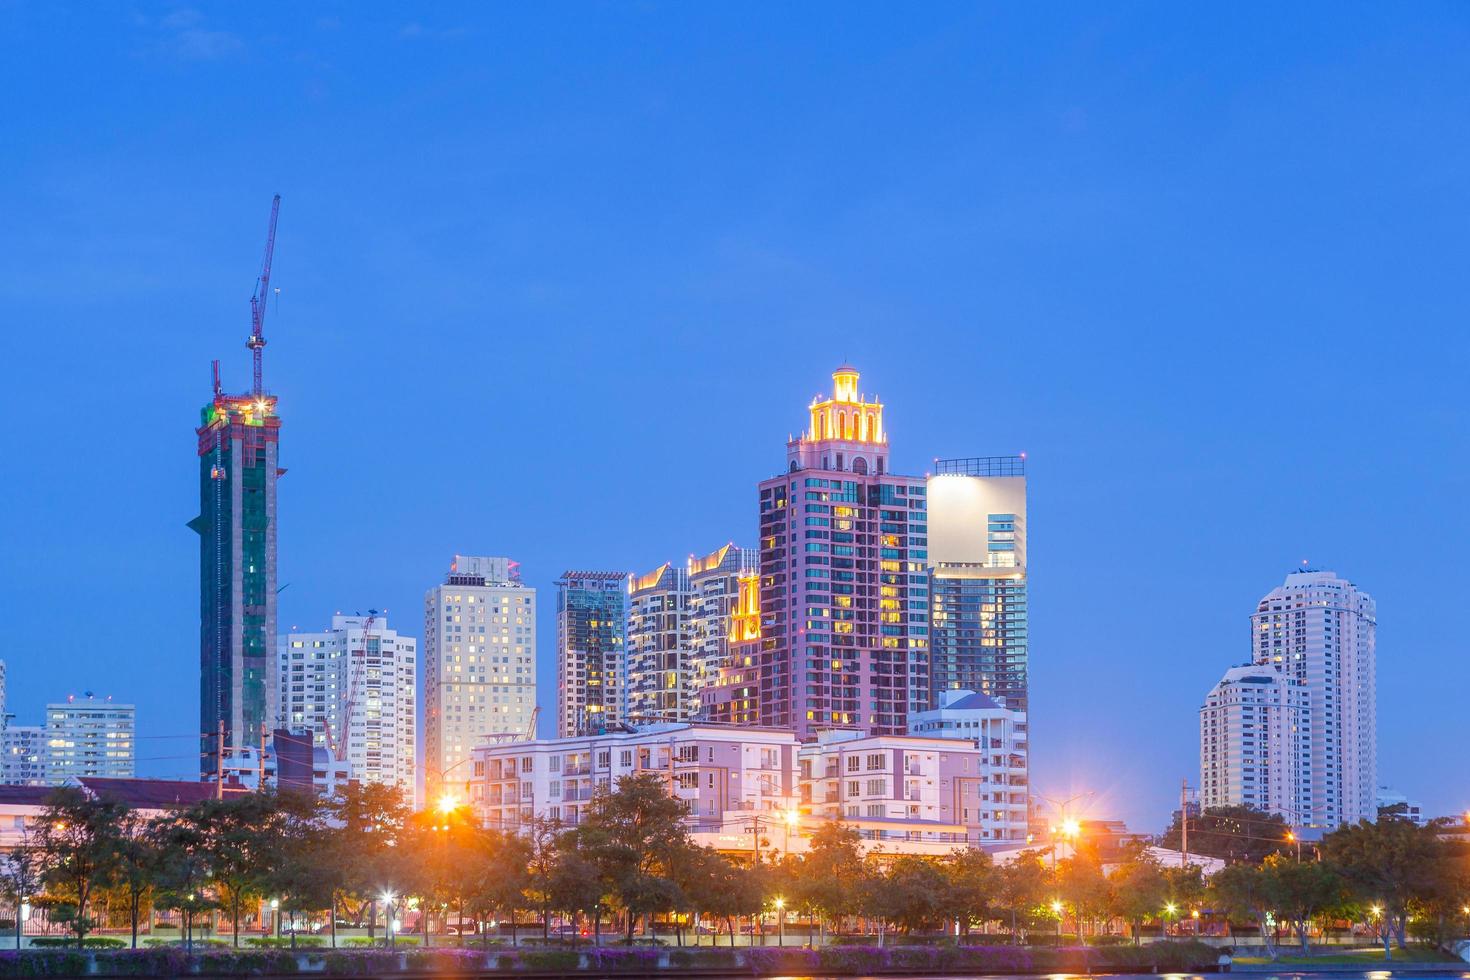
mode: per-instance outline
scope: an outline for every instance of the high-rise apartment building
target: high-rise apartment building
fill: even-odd
[[[314,746],[324,748],[335,760],[348,762],[353,780],[397,786],[412,800],[416,790],[416,641],[391,629],[385,617],[373,612],[368,615],[334,615],[329,630],[313,633],[294,632],[278,638],[278,726],[294,734],[310,733]]]
[[[115,703],[109,698],[96,698],[89,692],[81,698],[69,697],[66,701],[48,704],[46,709],[44,758],[45,780],[57,786],[74,777],[132,777],[134,773],[135,747],[135,709],[133,705]]]
[[[929,697],[928,533],[925,479],[891,474],[883,405],[859,393],[859,371],[846,364],[833,373],[834,393],[811,402],[807,432],[787,443],[786,473],[759,483],[759,622],[736,614],[742,639],[732,645],[730,667],[709,695],[711,717],[795,729],[803,739],[829,727],[850,727],[877,734],[906,734],[909,712],[927,708]]]
[[[1305,570],[1290,573],[1283,584],[1259,601],[1251,621],[1253,660],[1256,665],[1274,666],[1304,687],[1308,711],[1309,769],[1303,776],[1300,813],[1286,815],[1296,825],[1334,828],[1342,823],[1376,819],[1376,606],[1372,597],[1330,571]]]
[[[7,724],[0,738],[0,784],[13,785],[47,785],[45,760],[46,732],[44,726],[27,726]]]
[[[1307,693],[1302,683],[1273,664],[1254,664],[1230,668],[1210,692],[1200,710],[1200,805],[1207,809],[1228,806],[1247,806],[1283,815],[1290,823],[1299,824],[1298,814],[1310,811],[1310,711]]]
[[[691,555],[683,569],[668,563],[643,576],[630,576],[626,636],[626,720],[634,724],[689,721],[700,714],[702,689],[712,684],[728,661],[732,619],[742,576],[755,577],[756,553],[730,544],[702,557]]]
[[[693,718],[700,711],[700,695],[703,689],[715,683],[721,668],[728,664],[741,581],[746,579],[752,589],[758,589],[758,553],[752,549],[741,548],[730,543],[705,556],[691,556],[688,561],[690,600],[691,659],[690,670],[693,680],[686,717]]]
[[[931,604],[930,703],[937,705],[943,691],[970,690],[1002,698],[1009,709],[1027,709],[1028,635],[1027,602],[1026,481],[1023,456],[1003,456],[935,460],[935,474],[928,481],[930,598]]]
[[[529,731],[536,707],[536,590],[522,584],[518,563],[507,558],[456,555],[445,583],[428,590],[425,599],[424,663],[425,790],[431,801],[468,783],[470,751],[484,736]]]
[[[201,511],[188,525],[200,535],[201,615],[201,774],[212,774],[217,768],[218,733],[222,728],[226,747],[256,745],[266,727],[276,715],[273,650],[277,629],[277,478],[283,473],[277,457],[280,427],[276,398],[270,394],[227,395],[219,389],[217,361],[213,401],[204,408],[197,433]]]
[[[633,724],[686,720],[693,686],[692,669],[692,625],[690,611],[691,597],[688,570],[667,562],[648,574],[628,578],[628,600],[625,636],[627,665],[626,720]]]
[[[625,686],[627,668],[625,639],[628,574],[624,572],[568,571],[558,580],[557,617],[558,641],[557,676],[557,737],[570,737],[599,732],[624,721],[627,707]]]

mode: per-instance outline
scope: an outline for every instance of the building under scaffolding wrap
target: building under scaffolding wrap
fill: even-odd
[[[198,435],[201,511],[189,525],[200,534],[201,550],[201,774],[212,775],[217,769],[218,733],[222,728],[226,747],[257,746],[265,723],[275,723],[273,666],[277,628],[276,521],[278,462],[279,420],[275,398],[267,394],[226,395],[216,388],[214,400],[203,409]]]

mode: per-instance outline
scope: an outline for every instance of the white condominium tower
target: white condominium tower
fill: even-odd
[[[521,584],[518,563],[504,557],[456,556],[444,584],[430,588],[425,597],[425,791],[430,802],[449,792],[462,796],[458,789],[469,782],[470,750],[488,734],[527,732],[536,703],[536,591]]]
[[[1376,706],[1375,683],[1376,605],[1370,596],[1330,571],[1304,570],[1289,573],[1284,584],[1263,597],[1252,617],[1253,663],[1278,666],[1287,677],[1299,681],[1305,690],[1308,713],[1309,771],[1305,773],[1300,814],[1285,814],[1295,825],[1334,828],[1342,823],[1376,819]]]
[[[1209,693],[1200,711],[1200,804],[1207,809],[1241,805],[1282,815],[1290,824],[1300,825],[1296,815],[1310,810],[1310,712],[1305,686],[1273,664],[1231,667]]]
[[[416,701],[415,694],[417,642],[390,629],[386,617],[370,610],[369,615],[333,615],[330,630],[316,633],[295,632],[278,638],[277,700],[280,726],[298,734],[310,728],[315,746],[324,747],[334,759],[349,763],[351,779],[397,786],[411,801],[415,794]]]
[[[731,623],[741,577],[756,578],[757,552],[735,547],[732,542],[703,557],[691,555],[682,569],[669,562],[643,576],[629,576],[626,629],[626,719],[631,725],[689,721],[700,712],[700,689],[713,682],[728,659]]]
[[[59,786],[72,777],[96,777],[129,778],[134,776],[135,744],[134,705],[113,703],[110,698],[96,698],[89,691],[82,698],[68,697],[66,701],[47,705],[44,732],[45,743],[43,755],[46,783]]]

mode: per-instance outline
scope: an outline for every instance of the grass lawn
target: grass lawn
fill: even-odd
[[[1280,965],[1370,965],[1384,963],[1382,947],[1371,949],[1364,948],[1338,953],[1322,953],[1311,956],[1291,955],[1287,952],[1291,947],[1282,946],[1283,954],[1274,963]],[[1405,950],[1393,947],[1391,962],[1400,963],[1432,962],[1437,963],[1446,961],[1446,954],[1431,947],[1413,945]],[[1274,962],[1264,956],[1236,956],[1233,962],[1244,965],[1265,965]]]

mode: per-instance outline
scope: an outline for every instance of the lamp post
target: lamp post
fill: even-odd
[[[1060,947],[1064,906],[1060,900],[1054,900],[1051,904],[1051,909],[1057,920],[1056,929],[1055,946]]]
[[[1285,838],[1288,843],[1294,843],[1296,852],[1296,862],[1301,864],[1301,839],[1294,831],[1288,830]]]
[[[272,921],[275,937],[278,941],[280,937],[280,915],[279,913],[280,903],[278,898],[273,898],[269,901],[272,914]]]
[[[783,898],[777,897],[773,903],[778,915],[778,946],[784,947],[784,909],[785,903]]]
[[[1164,933],[1166,940],[1168,937],[1168,922],[1170,916],[1175,917],[1177,922],[1177,916],[1178,906],[1173,902],[1168,902],[1164,908]]]
[[[385,941],[388,948],[392,948],[394,944],[394,911],[393,904],[395,896],[392,890],[384,891],[381,897],[385,908],[385,926],[386,930]]]
[[[791,832],[799,827],[801,814],[797,809],[793,808],[785,812],[785,854],[788,858],[791,853]]]

